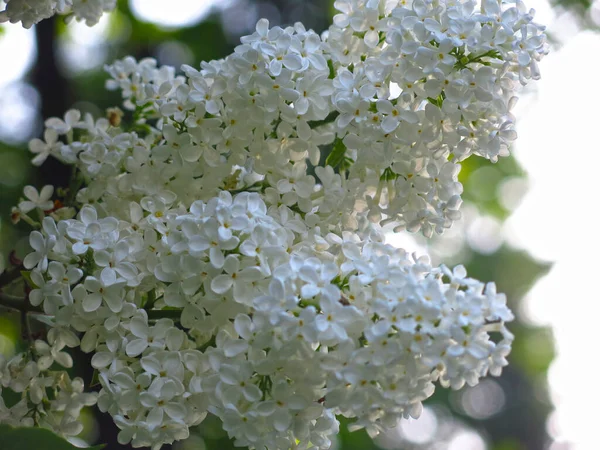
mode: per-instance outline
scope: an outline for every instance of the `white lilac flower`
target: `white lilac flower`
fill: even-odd
[[[98,279],[89,275],[84,281],[83,284],[87,291],[87,295],[83,301],[83,308],[85,312],[92,312],[97,310],[104,303],[115,313],[119,313],[123,306],[124,287],[126,282],[117,278],[115,272],[107,272],[103,271]]]
[[[57,156],[62,146],[62,143],[58,141],[58,134],[55,130],[47,129],[44,133],[44,141],[36,138],[29,143],[29,148],[32,153],[37,154],[37,156],[33,158],[32,163],[37,166],[41,165],[51,155]]]
[[[54,192],[54,187],[50,185],[46,185],[38,192],[36,188],[32,186],[26,186],[24,189],[24,194],[27,200],[20,202],[18,206],[21,212],[26,214],[34,209],[38,208],[43,211],[47,211],[53,209],[54,205],[53,201],[51,199]]]
[[[129,328],[132,335],[129,340],[126,346],[126,352],[128,356],[137,356],[143,353],[149,347],[156,349],[164,349],[167,345],[165,341],[169,329],[173,327],[173,323],[167,320],[159,321],[155,326],[149,326],[145,317],[139,316],[132,319],[129,324]]]
[[[47,369],[55,362],[66,368],[71,368],[73,364],[71,356],[67,352],[62,351],[62,347],[58,341],[55,345],[49,346],[46,342],[39,340],[35,341],[35,349],[38,355],[38,368],[42,371]]]
[[[494,161],[506,155],[515,136],[512,112],[517,86],[539,77],[537,63],[547,52],[543,30],[520,3],[417,2],[337,0],[335,22],[322,37],[300,25],[273,28],[263,19],[230,57],[177,71],[150,58],[138,61],[129,56],[108,66],[107,88],[121,91],[125,108],[136,113],[136,131],[124,131],[118,124],[70,110],[63,119],[48,119],[45,141],[31,141],[36,165],[51,155],[77,167],[87,185],[74,194],[79,214],[59,221],[47,216],[29,238],[33,251],[23,260],[34,284],[29,301],[42,306],[52,325],[47,344],[37,343],[41,366],[22,356],[7,362],[0,358],[0,385],[28,395],[43,407],[46,384],[60,390],[55,403],[64,416],[51,416],[44,425],[67,436],[80,431],[79,410],[97,399],[85,397],[76,379],[60,384],[48,361],[65,360],[63,347],[77,345],[89,353],[100,380],[99,408],[112,416],[120,430],[118,442],[155,448],[184,438],[209,412],[219,417],[237,445],[259,448],[328,448],[339,427],[336,415],[344,415],[373,436],[405,417],[417,417],[438,383],[454,389],[502,372],[513,338],[505,324],[514,317],[494,285],[468,278],[464,268],[432,267],[427,258],[413,259],[405,251],[385,245],[381,225],[425,234],[441,233],[460,218],[462,186],[457,179],[461,161],[475,155]],[[113,4],[112,0],[63,1],[59,8],[47,3],[10,0],[2,17],[28,25],[58,11],[92,23]],[[0,422],[34,424],[21,403],[9,408],[0,403]],[[20,211],[50,208],[51,191],[30,192]],[[401,92],[392,99],[392,86]]]
[[[26,256],[23,263],[26,268],[31,269],[37,266],[41,271],[45,271],[48,267],[48,257],[56,242],[56,239],[52,236],[45,237],[42,233],[35,231],[31,233],[29,241],[30,245],[34,251]]]
[[[45,126],[49,129],[53,130],[59,134],[62,135],[69,133],[72,129],[78,127],[81,114],[79,110],[71,109],[64,114],[64,120],[56,117],[45,120]]]
[[[34,306],[38,306],[44,302],[47,302],[51,304],[56,304],[60,303],[62,298],[60,294],[61,285],[54,280],[46,281],[40,269],[35,268],[30,272],[31,279],[35,286],[31,291],[29,295],[29,302]],[[60,265],[53,260],[48,266],[56,266],[63,267]]]
[[[28,28],[35,24],[56,14],[65,14],[72,13],[77,20],[84,20],[88,26],[96,25],[103,13],[110,11],[116,7],[116,0],[7,0],[5,10],[0,11],[0,22],[9,21],[12,23],[22,22],[23,27]]]
[[[0,356],[0,394],[3,387],[7,387],[15,392],[23,395],[23,399],[8,409],[0,398],[0,423],[16,426],[34,426],[34,422],[31,416],[31,412],[41,413],[38,419],[40,425],[64,436],[75,435],[79,434],[84,427],[79,420],[81,409],[86,406],[93,406],[96,402],[96,394],[83,392],[84,385],[82,380],[78,378],[71,380],[67,372],[48,370],[49,366],[55,361],[64,366],[71,367],[72,359],[66,352],[60,351],[62,344],[50,346],[45,342],[37,340],[32,350],[37,354],[38,363],[27,361],[27,356],[23,353],[18,354],[8,360]],[[52,397],[47,396],[49,392],[53,393]],[[32,402],[36,407],[31,408]]]

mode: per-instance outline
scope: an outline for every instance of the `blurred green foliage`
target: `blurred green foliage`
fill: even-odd
[[[5,425],[0,425],[0,447],[3,450],[28,450],[46,448],[54,450],[75,450],[78,448],[65,440],[57,436],[48,430],[41,428],[15,428]],[[93,447],[89,447],[89,450],[100,450],[105,446],[99,445]]]

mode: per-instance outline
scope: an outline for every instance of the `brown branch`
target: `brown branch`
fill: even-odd
[[[28,310],[27,306],[28,306],[25,298],[11,295],[0,292],[0,306],[18,311],[25,312]]]
[[[23,266],[19,266],[9,270],[8,270],[0,274],[0,290],[14,281],[21,277],[21,272],[24,268]]]

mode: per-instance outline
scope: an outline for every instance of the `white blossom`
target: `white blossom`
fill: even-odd
[[[50,185],[46,185],[38,192],[36,188],[32,186],[26,186],[24,189],[24,194],[27,200],[20,202],[18,206],[21,212],[25,214],[37,208],[45,211],[53,209],[54,203],[51,199],[54,191],[54,187]]]
[[[50,418],[47,426],[67,436],[79,432],[78,409],[97,400],[85,396],[78,380],[52,378],[51,361],[70,365],[63,347],[80,345],[91,357],[101,385],[97,398],[99,409],[110,414],[120,430],[119,443],[156,448],[183,438],[209,413],[218,416],[236,445],[257,448],[328,448],[339,429],[337,414],[353,419],[353,429],[365,428],[372,437],[407,417],[416,417],[437,386],[458,388],[503,371],[513,338],[505,324],[514,318],[496,287],[467,277],[464,268],[432,267],[427,257],[415,258],[384,243],[382,225],[391,224],[397,232],[441,233],[460,218],[462,186],[458,180],[461,161],[473,155],[497,161],[516,137],[511,111],[518,85],[539,77],[537,63],[547,52],[544,31],[520,3],[424,2],[337,0],[334,25],[321,37],[300,25],[270,28],[266,19],[226,59],[182,67],[183,76],[151,59],[124,58],[108,66],[108,89],[121,91],[124,107],[136,116],[131,128],[73,110],[46,122],[45,141],[31,141],[36,165],[51,155],[73,165],[84,183],[71,206],[79,213],[57,221],[47,216],[29,238],[33,251],[23,260],[34,284],[29,301],[50,316],[48,343],[37,342],[38,363],[21,356],[8,362],[0,358],[0,383],[43,404],[45,388],[60,384],[55,403],[64,416]],[[2,18],[28,25],[51,14],[72,12],[90,24],[114,4],[110,1],[27,2],[11,0]],[[51,189],[28,190],[20,212],[51,209]],[[0,403],[0,422],[33,424],[21,403],[10,409]]]
[[[0,12],[0,22],[8,21],[12,23],[22,22],[23,27],[28,28],[42,20],[49,18],[56,14],[67,14],[72,13],[76,19],[85,21],[88,26],[96,25],[103,13],[110,11],[116,7],[116,0],[5,0],[6,6],[4,10]]]

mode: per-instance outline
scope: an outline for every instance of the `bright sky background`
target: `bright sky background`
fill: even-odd
[[[549,430],[557,442],[568,442],[573,450],[598,450],[597,412],[591,409],[600,402],[600,390],[595,375],[600,367],[596,343],[600,326],[600,294],[594,287],[597,262],[600,252],[600,239],[596,220],[600,220],[600,145],[598,135],[600,124],[600,90],[598,83],[600,35],[589,32],[582,32],[565,37],[564,29],[574,30],[564,19],[557,23],[546,0],[528,0],[527,5],[536,9],[538,22],[550,24],[550,31],[561,32],[565,45],[550,54],[541,64],[542,80],[534,84],[534,90],[522,98],[517,109],[519,138],[515,154],[528,173],[530,190],[503,229],[510,244],[529,250],[535,257],[555,263],[550,273],[533,288],[522,311],[533,323],[552,325],[558,353],[548,376],[556,409],[549,423]],[[163,0],[132,0],[132,7],[137,17],[166,26],[182,26],[198,21],[217,3],[220,7],[229,1],[208,0],[204,1],[170,0],[166,9]],[[32,31],[14,25],[5,27],[6,32],[0,39],[0,54],[5,62],[0,71],[0,97],[4,94],[6,86],[22,77],[33,61],[35,49]],[[96,45],[95,31],[75,39],[79,44]],[[459,450],[474,450],[480,446],[460,443]]]
[[[520,111],[518,127],[519,137],[516,156],[529,173],[530,191],[507,224],[509,239],[530,251],[534,256],[556,262],[549,274],[537,283],[529,295],[524,311],[535,323],[548,324],[553,327],[558,354],[548,374],[556,409],[549,430],[556,438],[570,442],[575,450],[595,450],[599,449],[596,405],[600,402],[597,375],[599,367],[597,346],[600,315],[600,294],[595,288],[600,250],[600,240],[596,221],[600,219],[600,145],[598,140],[600,91],[597,87],[598,55],[600,51],[600,35],[583,31],[569,40],[562,49],[550,55],[541,66],[543,77],[534,99],[530,99]]]
[[[168,0],[168,7],[165,7],[165,0],[130,0],[131,7],[134,14],[138,19],[159,24],[168,27],[176,27],[190,25],[199,21],[207,15],[213,7],[222,8],[233,2],[230,0]]]

